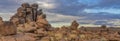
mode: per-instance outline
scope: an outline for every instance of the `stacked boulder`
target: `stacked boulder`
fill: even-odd
[[[43,14],[42,9],[38,9],[38,4],[35,3],[30,5],[29,3],[24,3],[21,5],[22,6],[17,9],[17,13],[11,17],[10,21],[3,21],[1,17],[0,18],[0,33],[1,37],[0,35],[0,41],[36,41],[42,37],[47,35],[47,31],[50,31],[48,30],[52,27],[51,26],[46,19],[46,14]]]
[[[47,30],[50,26],[50,25],[46,19],[46,16],[47,15],[43,14],[42,9],[38,9],[38,4],[35,3],[30,5],[29,3],[24,3],[21,5],[22,6],[17,9],[17,13],[15,15],[11,17],[10,21],[14,23],[15,25],[16,23],[17,28],[18,26],[19,31],[28,32],[32,32],[39,28],[43,28]]]
[[[16,22],[18,22],[17,24],[23,24],[29,22],[34,22],[32,21],[36,22],[37,21],[37,17],[41,15],[42,14],[43,14],[41,9],[38,9],[38,4],[35,3],[31,5],[28,3],[24,3],[21,5],[22,6],[17,9],[17,13],[13,16],[12,15],[11,21],[13,22],[15,22],[15,21],[16,20]],[[18,18],[16,19],[14,18]],[[14,21],[13,21],[13,20],[14,20]]]

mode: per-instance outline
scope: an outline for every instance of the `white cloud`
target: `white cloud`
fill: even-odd
[[[10,18],[14,13],[0,13],[0,17],[2,17],[4,21],[8,21]]]
[[[17,2],[19,4],[26,2],[31,4],[34,3],[38,3],[40,8],[47,9],[51,9],[55,8],[56,4],[55,5],[54,0],[15,0],[15,2]]]
[[[120,26],[120,19],[113,19],[106,21],[110,24],[111,23],[116,26]]]
[[[37,1],[37,3],[38,3],[40,8],[48,9],[52,9],[55,8],[55,4],[44,2]]]
[[[105,12],[113,14],[120,14],[120,9],[110,8],[106,9],[102,8],[104,9],[85,9],[84,12],[91,13],[96,13]]]
[[[57,14],[48,12],[44,13],[47,14],[47,19],[50,21],[56,21],[65,22],[69,22],[75,20],[81,19],[85,17],[74,16],[68,15]]]

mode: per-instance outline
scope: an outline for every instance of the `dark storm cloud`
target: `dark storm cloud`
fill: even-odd
[[[0,7],[1,11],[0,12],[3,13],[11,12],[15,12],[16,7],[18,7],[18,5],[15,1],[7,0],[3,0],[1,1],[0,2]]]
[[[99,4],[92,5],[87,8],[120,8],[120,0],[101,0],[97,3]]]
[[[56,3],[54,4],[57,4],[57,8],[52,9],[48,10],[49,12],[60,13],[66,15],[77,15],[79,11],[81,11],[85,9],[86,5],[81,3],[81,4],[77,1],[79,0],[56,0]]]
[[[100,2],[100,6],[103,6],[106,7],[104,6],[108,7],[119,6],[120,6],[120,0],[103,0]],[[99,5],[99,4],[98,3],[98,5]]]

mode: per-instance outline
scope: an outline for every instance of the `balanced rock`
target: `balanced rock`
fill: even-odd
[[[79,23],[76,23],[78,22],[74,20],[71,25],[71,27],[70,25],[71,29],[77,29],[79,25]]]
[[[43,28],[50,25],[46,19],[46,15],[45,14],[41,14],[41,15],[37,17],[37,23],[39,27],[43,27]]]

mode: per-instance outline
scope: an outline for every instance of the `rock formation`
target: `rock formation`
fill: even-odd
[[[17,9],[17,13],[14,16],[12,16],[11,21],[13,21],[14,20],[15,23],[15,20],[18,22],[18,24],[24,24],[24,23],[27,23],[28,21],[33,21],[36,22],[37,21],[37,17],[44,13],[42,13],[42,10],[41,9],[38,9],[38,4],[35,3],[31,5],[29,3],[23,3],[21,6],[22,6]],[[15,19],[16,17],[17,19]],[[16,24],[17,24],[17,23]]]
[[[71,29],[77,29],[79,25],[79,23],[76,23],[78,22],[74,20],[71,25],[71,27],[70,25]]]
[[[45,15],[42,11],[42,9],[38,9],[38,4],[34,3],[35,4],[24,3],[17,9],[17,13],[11,17],[10,21],[3,21],[3,20],[0,16],[0,41],[120,41],[120,28],[108,28],[104,25],[103,25],[100,27],[83,27],[79,28],[79,24],[78,22],[74,20],[71,24],[70,26],[63,26],[59,28],[56,28],[52,27],[46,19],[46,13]]]

